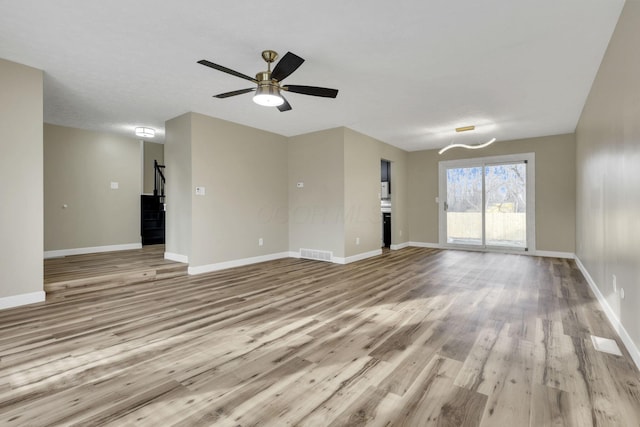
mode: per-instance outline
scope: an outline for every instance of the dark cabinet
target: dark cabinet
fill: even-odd
[[[384,246],[386,247],[390,247],[391,245],[391,213],[383,213],[383,238]]]

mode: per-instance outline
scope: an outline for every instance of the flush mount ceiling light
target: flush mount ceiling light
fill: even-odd
[[[145,127],[136,127],[135,129],[135,133],[137,137],[153,138],[155,135],[155,130],[151,128]]]
[[[475,145],[459,144],[451,144],[441,149],[437,154],[442,154],[448,150],[454,148],[478,149],[484,148],[490,145],[497,140],[493,138],[485,143]],[[475,130],[475,126],[471,125],[472,126],[467,126],[456,128],[455,130],[457,133]]]

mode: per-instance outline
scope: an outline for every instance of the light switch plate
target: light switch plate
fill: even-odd
[[[195,194],[197,195],[204,196],[205,194],[205,187],[195,187]]]

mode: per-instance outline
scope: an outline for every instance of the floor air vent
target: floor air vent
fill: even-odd
[[[327,251],[307,249],[300,249],[300,257],[302,258],[322,261],[326,261],[331,262],[332,260],[332,251]]]
[[[592,342],[595,349],[601,352],[612,354],[619,356],[623,356],[615,340],[605,338],[591,335]]]

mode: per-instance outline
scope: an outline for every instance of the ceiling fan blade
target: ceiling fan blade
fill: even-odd
[[[281,93],[280,95],[284,101],[284,103],[278,106],[277,107],[280,112],[283,112],[291,110],[292,108],[291,106],[284,96],[283,97]]]
[[[243,89],[230,92],[222,93],[223,94],[214,95],[214,97],[219,98],[227,98],[229,97],[251,92],[256,90],[256,88],[246,88],[248,89]]]
[[[288,51],[277,64],[273,70],[271,75],[272,79],[279,81],[283,80],[291,74],[298,68],[301,66],[304,61],[302,58]]]
[[[236,71],[220,65],[211,62],[205,59],[198,61],[198,63],[212,68],[232,75],[238,77],[251,81],[255,83],[259,83],[256,79]]]
[[[320,87],[299,85],[288,85],[281,88],[290,92],[322,97],[336,98],[338,91],[337,89],[333,89]]]

